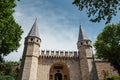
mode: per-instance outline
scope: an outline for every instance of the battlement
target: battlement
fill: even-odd
[[[78,51],[69,51],[55,50],[41,50],[40,55],[40,57],[56,57],[60,58],[64,57],[69,58],[77,58],[79,54],[78,55]]]

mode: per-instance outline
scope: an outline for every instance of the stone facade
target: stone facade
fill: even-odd
[[[37,20],[36,20],[31,29],[28,35],[25,40],[25,45],[23,54],[21,64],[21,68],[19,78],[19,80],[98,80],[98,76],[99,75],[100,79],[103,77],[99,72],[99,70],[100,71],[103,70],[100,66],[104,64],[98,62],[96,63],[95,63],[93,55],[92,47],[92,43],[88,38],[86,34],[82,28],[80,25],[80,27],[78,39],[77,45],[78,51],[72,51],[54,50],[40,50],[40,46],[41,40],[39,37],[38,27],[37,24]],[[107,64],[105,63],[107,66],[111,66],[107,63]],[[98,71],[98,74],[97,76],[97,72]],[[97,69],[96,71],[96,67]]]
[[[118,76],[118,72],[117,71],[109,62],[105,61],[96,60],[95,62],[96,66],[99,79],[99,80],[103,80],[104,77],[110,75],[114,75]]]
[[[79,80],[80,73],[79,72],[79,64],[78,66],[79,62],[76,60],[78,60],[77,56],[76,58],[72,58],[71,56],[71,58],[65,57],[56,57],[50,56],[52,57],[48,56],[50,57],[41,57],[39,58],[38,69],[38,76],[37,74],[38,78],[37,80],[56,80],[54,76],[57,72],[58,73],[62,74],[62,80],[75,80],[73,79]]]

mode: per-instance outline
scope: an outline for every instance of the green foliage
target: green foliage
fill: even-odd
[[[4,56],[9,54],[11,52],[18,49],[19,45],[20,47],[19,41],[21,40],[21,36],[23,32],[21,28],[22,27],[18,25],[15,21],[14,16],[13,18],[14,9],[16,5],[15,0],[0,0],[0,59],[2,63],[2,55]]]
[[[95,43],[94,42],[94,46],[96,50],[96,54],[97,58],[106,60],[112,63],[113,65],[118,71],[120,74],[120,50],[119,52],[120,48],[120,23],[116,24],[107,25],[104,29],[97,37],[97,39]]]
[[[120,80],[120,76],[119,76],[109,75],[111,76],[107,76],[102,80]]]
[[[7,62],[0,64],[0,80],[15,80],[16,79],[18,75],[18,71],[17,71],[19,63],[17,62]]]
[[[9,76],[0,76],[0,80],[15,80],[13,77]]]
[[[119,9],[120,11],[120,1],[118,0],[74,0],[73,4],[75,4],[79,9],[81,11],[85,8],[86,8],[88,16],[89,17],[91,17],[90,21],[95,22],[100,22],[102,20],[106,20],[106,24],[110,22],[113,16],[117,16],[116,15],[118,11]]]

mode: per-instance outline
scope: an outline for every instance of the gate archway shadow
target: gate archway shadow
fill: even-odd
[[[65,63],[61,62],[59,62],[52,64],[52,65],[49,72],[49,80],[70,80],[70,72],[68,67]]]

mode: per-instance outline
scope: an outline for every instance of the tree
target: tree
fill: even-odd
[[[0,66],[0,80],[16,80],[18,76],[19,71],[18,73],[17,69],[19,68],[19,62],[3,62],[5,63],[1,63]]]
[[[81,12],[85,7],[89,18],[90,17],[91,17],[90,21],[95,22],[100,22],[102,20],[106,20],[106,24],[110,22],[113,16],[116,16],[117,13],[120,9],[120,1],[118,0],[74,0],[73,4],[75,4],[79,9]]]
[[[3,61],[3,56],[7,55],[11,52],[15,50],[17,50],[20,45],[19,41],[21,40],[21,36],[23,32],[21,28],[22,27],[18,25],[15,20],[13,16],[14,11],[15,13],[14,9],[16,5],[16,4],[15,0],[0,0],[0,62]]]
[[[104,29],[97,37],[97,39],[95,43],[94,42],[94,46],[96,50],[96,54],[97,58],[109,61],[109,63],[110,61],[112,65],[113,63],[113,66],[117,69],[119,74],[120,74],[120,23],[116,24],[107,25]]]

